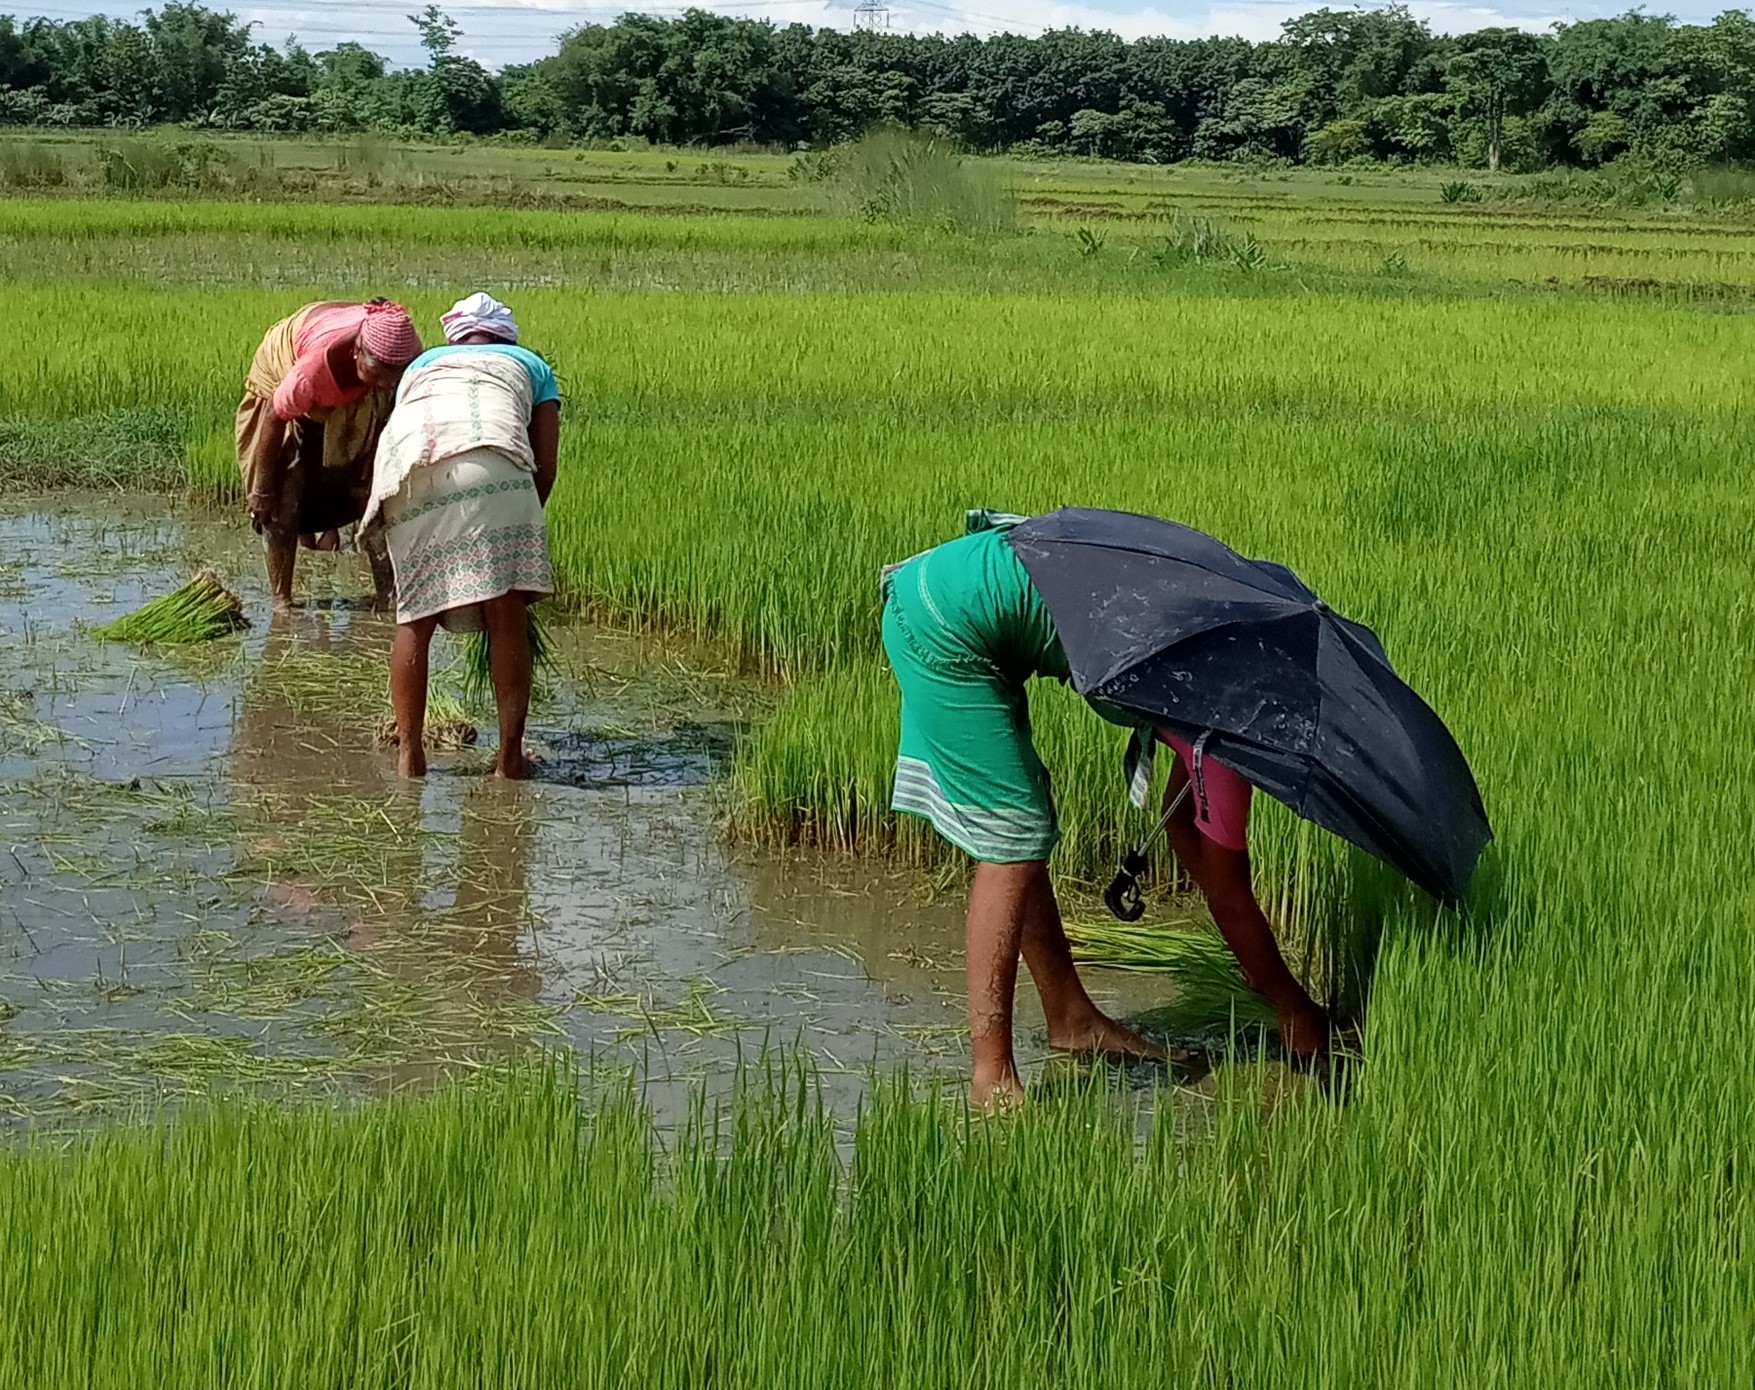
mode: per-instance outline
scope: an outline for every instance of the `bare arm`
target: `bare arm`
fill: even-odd
[[[272,523],[282,487],[281,466],[285,438],[283,429],[260,429],[252,443],[250,469],[251,487],[246,503],[253,528],[259,532]]]
[[[281,464],[285,439],[284,431],[263,429],[258,433],[251,462],[251,489],[247,504],[253,527],[259,532],[273,523],[283,484]],[[306,414],[314,401],[314,389],[304,365],[296,359],[291,369],[276,388],[271,400],[273,418],[285,425]]]
[[[1320,1051],[1326,1044],[1328,1025],[1326,1014],[1311,998],[1284,962],[1271,926],[1254,895],[1249,851],[1227,848],[1208,839],[1197,826],[1193,801],[1185,799],[1172,816],[1166,832],[1173,852],[1203,894],[1215,922],[1236,959],[1248,984],[1275,1006],[1283,1042],[1300,1055]],[[1187,782],[1187,773],[1178,762],[1166,787],[1166,806]]]
[[[529,440],[536,464],[535,483],[540,503],[545,505],[556,482],[560,417],[560,402],[548,401],[534,407],[528,428]]]

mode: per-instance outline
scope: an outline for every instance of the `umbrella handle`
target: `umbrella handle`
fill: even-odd
[[[1185,783],[1178,795],[1165,807],[1151,835],[1139,847],[1128,851],[1118,872],[1104,893],[1105,904],[1114,917],[1125,922],[1138,921],[1145,909],[1137,878],[1148,868],[1148,849],[1168,824],[1174,813],[1189,794],[1190,786]]]
[[[1131,850],[1125,857],[1121,867],[1104,894],[1104,901],[1112,915],[1124,922],[1136,921],[1143,916],[1145,909],[1137,878],[1147,867],[1147,858],[1140,850]]]

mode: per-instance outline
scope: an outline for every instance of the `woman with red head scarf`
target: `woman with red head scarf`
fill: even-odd
[[[253,528],[264,538],[269,586],[277,612],[290,608],[295,558],[300,540],[309,548],[334,549],[337,528],[360,521],[369,498],[375,447],[404,368],[423,350],[419,335],[403,307],[379,298],[368,303],[326,302],[308,305],[271,327],[254,356],[236,422],[237,455]],[[393,576],[379,528],[359,534],[360,545],[371,561],[379,605],[388,604]]]

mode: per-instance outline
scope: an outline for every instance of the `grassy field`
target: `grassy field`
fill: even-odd
[[[1593,283],[1600,289],[1746,300],[1755,290],[1755,178],[1736,171],[1712,171],[1684,178],[1615,180],[1591,174],[1519,176],[1458,169],[1310,168],[1258,171],[1226,165],[1129,166],[1088,161],[995,159],[979,163],[1014,190],[1024,227],[1063,234],[1081,224],[1107,239],[1113,254],[1152,249],[1181,221],[1209,219],[1302,266],[1530,285]],[[0,190],[69,197],[107,192],[161,199],[202,197],[375,206],[396,203],[446,209],[557,210],[736,221],[816,221],[839,202],[806,156],[738,151],[548,149],[475,143],[403,147],[372,138],[277,140],[171,133],[142,137],[0,132]],[[100,174],[105,150],[147,181],[140,187],[106,185]],[[763,237],[745,224],[733,239],[774,249],[810,235],[797,229]],[[458,247],[477,241],[460,225],[439,238]],[[294,241],[313,224],[301,219],[281,235]],[[216,230],[209,219],[191,218],[182,228]],[[434,243],[413,232],[397,239],[409,246]],[[557,250],[555,237],[536,236],[543,251]],[[170,218],[153,235],[167,236],[178,222]],[[1469,201],[1443,202],[1446,190]],[[80,217],[85,238],[97,227]]]
[[[0,361],[0,467],[17,480],[99,466],[118,482],[186,471],[202,491],[229,486],[230,412],[260,330],[299,302],[327,294],[394,293],[424,328],[458,292],[501,289],[569,396],[551,534],[573,600],[631,621],[674,624],[721,637],[791,687],[778,715],[744,743],[730,793],[734,826],[752,837],[930,855],[885,809],[895,720],[894,695],[877,656],[877,568],[956,532],[964,506],[1124,505],[1209,529],[1246,552],[1289,562],[1338,608],[1377,627],[1399,667],[1457,730],[1499,834],[1462,917],[1446,917],[1386,872],[1269,812],[1260,817],[1261,891],[1287,930],[1337,948],[1346,999],[1368,1007],[1363,1081],[1351,1105],[1292,1107],[1264,1131],[1125,1160],[1125,1146],[1086,1125],[1045,1121],[971,1152],[907,1107],[877,1112],[851,1176],[835,1175],[826,1138],[761,1138],[764,1168],[700,1168],[697,1188],[651,1177],[639,1142],[580,1159],[568,1120],[540,1107],[505,1161],[545,1154],[530,1182],[563,1209],[561,1177],[585,1186],[580,1242],[546,1247],[526,1284],[554,1314],[532,1321],[508,1284],[465,1320],[431,1314],[479,1276],[473,1246],[413,1265],[406,1290],[329,1306],[368,1307],[378,1342],[328,1345],[315,1293],[239,1315],[266,1384],[311,1345],[315,1364],[430,1384],[411,1367],[504,1366],[506,1383],[554,1384],[534,1358],[613,1349],[592,1373],[666,1384],[689,1346],[695,1383],[1728,1384],[1748,1381],[1753,1080],[1737,1043],[1755,1026],[1746,830],[1755,780],[1755,722],[1743,670],[1755,636],[1755,506],[1746,483],[1746,382],[1755,363],[1734,287],[1750,278],[1739,224],[1726,213],[1627,213],[1440,201],[1435,180],[1367,188],[1192,174],[1175,217],[1143,215],[1150,199],[1174,198],[1183,171],[1044,170],[1025,232],[984,240],[815,217],[252,206],[243,204],[0,202],[0,263],[27,336]],[[1067,880],[1100,876],[1137,822],[1124,813],[1116,738],[1057,691],[1039,692],[1040,745],[1057,781],[1066,838],[1058,867]],[[405,1250],[411,1230],[442,1245],[464,1226],[523,1216],[478,1206],[461,1158],[437,1175],[442,1213],[409,1204],[344,1217]],[[402,1154],[505,1125],[460,1103],[333,1123],[404,1172]],[[2,1177],[98,1212],[110,1167],[33,1158]],[[222,1126],[258,1124],[271,1145],[334,1144],[274,1118],[227,1121],[187,1141],[238,1163],[255,1141]],[[40,1286],[75,1305],[92,1281],[74,1253],[43,1253]],[[1178,241],[1197,216],[1222,232],[1218,251]],[[868,1194],[899,1265],[858,1224]],[[159,1141],[108,1137],[152,1172]],[[606,1301],[630,1319],[625,1337],[589,1323]],[[494,1280],[523,1280],[501,1247],[486,1248]],[[92,1216],[96,1251],[124,1237]]]
[[[10,1254],[0,1274],[0,1385],[48,1387],[483,1386],[1041,1387],[1075,1385],[1728,1385],[1748,1382],[1749,1214],[1728,1173],[1696,1177],[1696,1155],[1678,1134],[1653,1136],[1638,1172],[1608,1144],[1556,1152],[1545,1182],[1497,1183],[1482,1154],[1445,1153],[1432,1129],[1403,1129],[1382,1105],[1284,1107],[1266,1124],[1256,1097],[1222,1097],[1211,1133],[1190,1141],[1158,1129],[1142,1147],[1109,1100],[1077,1087],[1044,1099],[1019,1123],[970,1123],[954,1108],[880,1089],[850,1135],[830,1125],[805,1083],[780,1071],[755,1076],[741,1103],[661,1138],[625,1090],[579,1099],[567,1073],[528,1073],[350,1114],[225,1107],[10,1156],[0,1167],[0,1226]],[[1663,1249],[1671,1258],[1652,1268],[1628,1254]]]

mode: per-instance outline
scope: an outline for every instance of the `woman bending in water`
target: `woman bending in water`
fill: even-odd
[[[1099,1011],[1074,968],[1047,865],[1058,831],[1048,775],[1033,747],[1025,685],[1033,675],[1069,681],[1068,663],[1049,613],[1012,548],[999,530],[982,530],[916,556],[885,574],[882,639],[901,692],[901,731],[892,808],[922,817],[976,861],[966,921],[966,969],[972,1051],[971,1100],[984,1106],[1023,1099],[1013,1048],[1013,998],[1020,955],[1041,996],[1051,1048],[1124,1057],[1163,1058],[1163,1050]],[[1172,846],[1202,892],[1250,984],[1275,1004],[1283,1042],[1296,1053],[1313,1056],[1326,1046],[1329,1019],[1288,970],[1253,893],[1245,838],[1250,789],[1244,779],[1166,733],[1159,737],[1178,753],[1170,796],[1193,774],[1197,796],[1177,809],[1167,828]]]
[[[460,301],[442,319],[448,345],[425,352],[410,364],[378,448],[368,520],[381,506],[398,590],[398,626],[391,666],[391,689],[399,736],[398,769],[406,777],[425,775],[424,731],[430,645],[434,629],[487,632],[499,727],[496,776],[516,779],[530,775],[523,739],[533,677],[526,606],[554,592],[543,509],[556,480],[561,396],[554,373],[542,358],[521,345],[511,310],[482,292]]]

